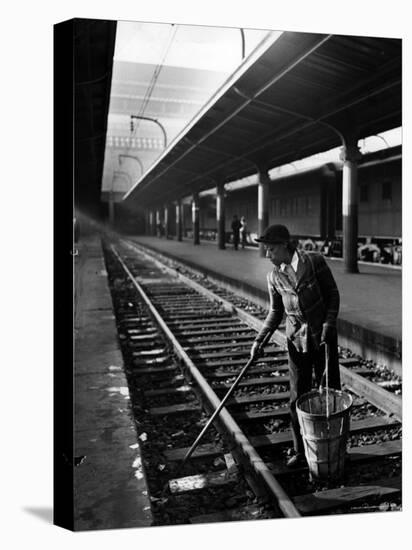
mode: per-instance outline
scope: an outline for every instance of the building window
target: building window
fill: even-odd
[[[390,181],[387,181],[382,183],[382,200],[387,200],[391,201],[392,199],[392,185]]]
[[[366,184],[364,184],[360,186],[360,202],[368,202],[368,185]]]

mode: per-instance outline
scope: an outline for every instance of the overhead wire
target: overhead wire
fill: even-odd
[[[166,59],[175,37],[179,25],[172,24],[171,28],[171,32],[167,43],[161,60],[157,65],[153,73],[151,80],[147,89],[137,116],[138,117],[143,117],[147,107],[161,71],[164,65]],[[130,144],[128,149],[130,150],[131,146],[131,141],[135,136],[138,128],[140,124],[140,120],[138,118],[136,122],[133,126],[133,129],[130,136]]]

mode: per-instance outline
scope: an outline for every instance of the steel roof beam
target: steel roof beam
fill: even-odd
[[[217,131],[230,120],[235,117],[237,113],[243,110],[249,103],[262,94],[292,70],[296,66],[320,47],[334,35],[327,35],[318,40],[315,45],[311,47],[293,61],[285,68],[278,73],[262,86],[259,89],[252,97],[251,99],[247,99],[238,107],[213,128],[199,139],[192,145],[167,167],[154,177],[149,183],[151,183],[163,175],[168,169],[190,153],[193,149]],[[129,195],[133,191],[133,187],[125,197]],[[135,185],[137,186],[139,182]]]

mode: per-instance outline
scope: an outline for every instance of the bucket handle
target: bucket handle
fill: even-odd
[[[323,388],[322,383],[324,378],[325,378],[326,386],[326,417],[328,420],[329,416],[329,385],[328,374],[329,352],[329,347],[327,343],[323,342],[320,344],[325,346],[325,369],[320,381],[319,390],[320,395],[324,394],[323,393]]]

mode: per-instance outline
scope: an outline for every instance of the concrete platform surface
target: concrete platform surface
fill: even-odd
[[[359,274],[350,274],[344,272],[342,259],[327,259],[340,291],[341,303],[339,317],[341,328],[357,335],[359,339],[368,340],[370,344],[390,350],[399,358],[401,354],[402,332],[402,270],[389,266],[359,263]],[[231,279],[256,289],[260,295],[267,294],[266,275],[272,268],[268,259],[260,257],[257,248],[249,247],[235,251],[230,244],[225,250],[219,250],[214,241],[201,241],[200,245],[193,245],[192,240],[185,239],[181,242],[171,239],[146,236],[132,236],[131,239],[168,254],[184,262],[197,266],[207,273],[214,273],[227,279]]]
[[[129,406],[129,394],[123,367],[122,355],[117,342],[117,333],[100,240],[99,236],[89,236],[82,239],[77,246],[79,253],[75,258],[75,335],[74,396],[75,414],[74,453],[75,457],[74,480],[74,496],[75,530],[108,529],[147,526],[151,525],[152,519],[149,499],[135,427]]]

